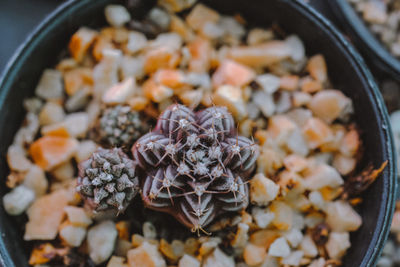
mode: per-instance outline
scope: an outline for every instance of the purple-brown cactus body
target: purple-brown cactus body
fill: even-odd
[[[248,188],[246,181],[253,170],[259,152],[256,144],[247,138],[236,135],[235,123],[229,112],[223,107],[213,107],[202,110],[196,113],[182,105],[172,105],[166,109],[160,117],[155,130],[141,137],[132,148],[133,157],[137,160],[142,172],[142,197],[146,206],[153,209],[170,213],[185,225],[195,230],[203,229],[218,215],[222,213],[243,210],[248,204]]]

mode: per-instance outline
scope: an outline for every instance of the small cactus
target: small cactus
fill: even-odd
[[[114,209],[118,213],[123,212],[137,193],[139,184],[138,179],[135,175],[135,164],[120,148],[108,149],[101,148],[92,154],[91,158],[83,162],[79,166],[79,173],[77,191],[81,194],[85,201],[86,206],[97,212]]]
[[[141,136],[149,130],[146,124],[140,116],[138,112],[133,111],[130,106],[123,106],[119,105],[119,106],[109,108],[105,110],[100,120],[98,129],[98,133],[101,140],[102,141],[113,147],[129,147]]]
[[[132,148],[132,152],[140,167],[142,182],[142,197],[146,206],[153,209],[170,213],[176,217],[180,222],[196,231],[203,230],[218,214],[243,210],[248,204],[248,188],[246,181],[253,170],[259,151],[258,147],[253,141],[241,136],[237,136],[233,118],[224,107],[211,107],[196,113],[184,106],[176,104],[169,107],[161,114],[155,130],[141,137]]]

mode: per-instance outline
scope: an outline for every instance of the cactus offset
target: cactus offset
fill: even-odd
[[[113,146],[122,147],[129,147],[143,134],[148,131],[148,127],[141,117],[138,112],[132,110],[130,106],[123,106],[119,105],[119,106],[112,107],[105,110],[99,122],[98,129],[98,133],[101,140],[109,145]]]
[[[242,210],[248,205],[248,188],[246,181],[253,170],[259,151],[258,147],[253,141],[241,136],[237,136],[233,118],[224,107],[212,107],[195,113],[183,105],[172,105],[165,110],[159,119],[155,130],[141,137],[132,148],[132,152],[140,167],[142,178],[142,197],[146,206],[153,209],[170,213],[176,217],[180,222],[196,231],[203,230],[218,214]]]
[[[104,149],[100,148],[93,154],[91,158],[83,162],[79,166],[79,173],[77,191],[81,194],[85,201],[86,206],[95,211],[115,210],[118,213],[123,212],[137,193],[138,191],[138,179],[135,175],[135,164],[120,148],[108,149]]]

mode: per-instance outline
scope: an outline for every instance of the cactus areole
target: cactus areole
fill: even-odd
[[[252,141],[247,138],[237,135],[234,120],[225,107],[211,107],[200,111],[196,113],[182,105],[175,104],[167,108],[160,116],[155,129],[151,132],[141,137],[132,147],[133,156],[138,163],[138,174],[141,181],[142,193],[142,198],[146,207],[171,214],[182,223],[194,231],[202,230],[217,216],[223,213],[240,211],[248,206],[248,187],[246,182],[254,169],[259,150],[258,146]]]

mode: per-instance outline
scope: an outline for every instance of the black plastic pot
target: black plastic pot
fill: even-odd
[[[241,13],[252,25],[267,26],[273,22],[278,22],[288,33],[296,33],[304,40],[309,54],[321,53],[325,55],[328,64],[330,76],[334,86],[353,99],[356,113],[355,119],[362,130],[365,153],[364,163],[371,162],[376,166],[387,160],[389,164],[381,176],[364,195],[364,202],[358,207],[364,222],[360,230],[351,235],[352,246],[344,260],[344,266],[370,266],[375,263],[387,237],[394,207],[396,184],[396,170],[393,144],[387,112],[381,96],[371,75],[360,57],[351,46],[328,21],[300,1],[286,0],[254,0],[245,3],[241,0],[207,0],[206,3],[224,13]],[[100,27],[105,24],[103,13],[103,9],[106,4],[120,2],[115,0],[80,0],[66,3],[58,9],[43,22],[17,51],[0,80],[0,150],[2,157],[0,162],[1,194],[5,193],[4,179],[8,171],[4,155],[24,117],[22,102],[24,98],[33,95],[33,91],[43,69],[53,66],[59,58],[60,53],[64,50],[71,35],[82,25],[93,27]],[[3,207],[0,207],[0,264],[7,267],[26,266],[29,253],[26,248],[27,244],[22,241],[23,229],[16,219],[5,214]]]
[[[369,29],[367,25],[352,6],[348,2],[348,0],[325,0],[330,6],[333,13],[337,20],[337,22],[354,43],[368,62],[374,73],[379,78],[392,78],[400,82],[400,61],[390,53],[387,49],[374,35]]]

